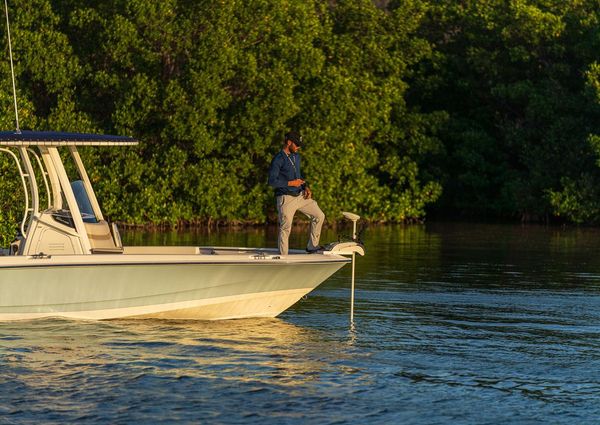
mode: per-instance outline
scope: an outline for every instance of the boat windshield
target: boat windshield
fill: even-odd
[[[88,195],[85,189],[84,184],[82,180],[71,181],[71,187],[73,191],[76,201],[80,211],[84,222],[93,223],[97,223],[98,221],[94,213],[92,205]]]

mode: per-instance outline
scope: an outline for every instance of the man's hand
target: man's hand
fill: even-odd
[[[304,194],[304,198],[307,199],[311,199],[312,197],[312,191],[307,187],[305,187]]]
[[[288,186],[294,187],[298,187],[304,184],[304,180],[300,179],[296,179],[294,180],[288,181]]]

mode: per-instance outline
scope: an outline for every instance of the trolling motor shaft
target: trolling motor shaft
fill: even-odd
[[[347,255],[352,257],[351,290],[350,320],[353,324],[355,291],[355,261],[357,252],[360,256],[365,256],[364,245],[357,240],[357,223],[360,218],[358,215],[350,212],[342,212],[343,216],[347,219],[353,222],[353,228],[352,241],[348,241],[344,242],[340,241],[332,243],[326,246],[324,254],[330,253],[340,255]]]

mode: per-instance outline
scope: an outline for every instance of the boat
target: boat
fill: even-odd
[[[284,257],[276,249],[264,248],[197,246],[123,246],[117,225],[105,219],[78,149],[87,146],[124,147],[136,145],[140,142],[132,137],[45,131],[24,131],[20,130],[7,1],[5,2],[6,24],[15,113],[16,130],[0,132],[0,153],[12,156],[21,179],[25,201],[25,209],[18,234],[8,248],[0,249],[0,320],[25,320],[57,316],[78,319],[153,318],[210,320],[277,316],[315,288],[343,266],[352,261],[352,288],[354,288],[354,254],[364,255],[364,249],[355,236],[349,241],[332,243],[320,252],[308,254],[302,251],[291,251]],[[356,229],[357,216],[345,213]],[[72,161],[66,168],[63,158]]]
[[[17,130],[0,132],[0,152],[13,158],[22,182],[25,200],[25,211],[14,241],[0,252],[0,317],[1,321],[60,317],[97,320],[123,318],[201,319],[208,320],[278,316],[345,265],[353,261],[355,254],[364,255],[364,248],[355,236],[346,242],[334,242],[315,254],[292,249],[286,257],[279,254],[276,248],[221,247],[217,246],[123,246],[118,227],[105,218],[78,149],[91,146],[118,147],[136,146],[140,142],[132,137],[59,132],[20,131],[17,124]],[[356,226],[358,216],[346,213]],[[73,162],[66,168],[66,160]]]

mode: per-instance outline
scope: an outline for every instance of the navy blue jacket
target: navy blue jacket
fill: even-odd
[[[300,155],[297,153],[292,153],[288,156],[282,149],[273,159],[270,166],[269,173],[268,184],[275,189],[275,196],[286,195],[299,195],[302,190],[304,190],[304,185],[297,187],[288,186],[288,181],[299,179],[303,179],[300,169]]]

